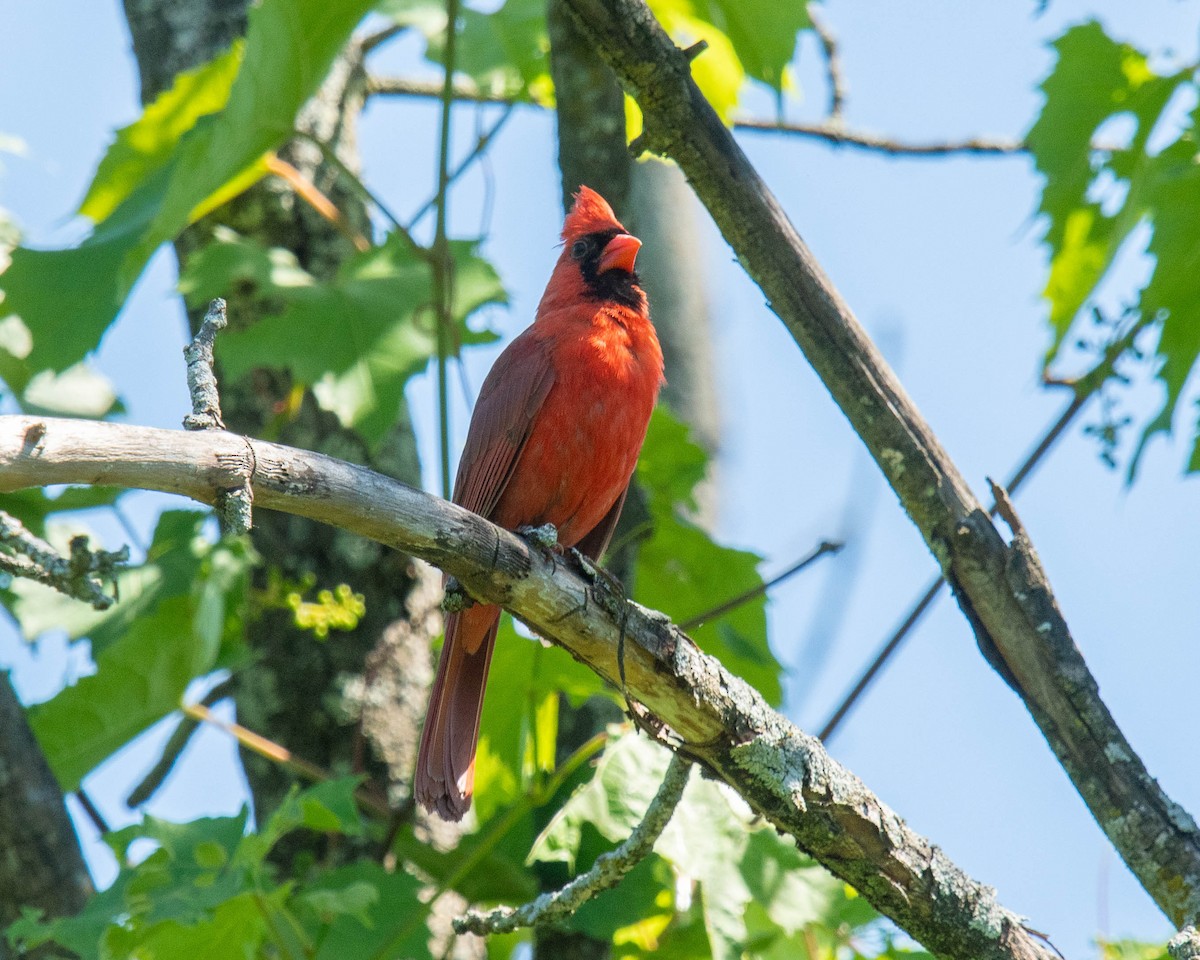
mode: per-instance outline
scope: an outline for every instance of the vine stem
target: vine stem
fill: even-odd
[[[450,462],[450,421],[447,359],[450,353],[451,327],[453,320],[453,267],[447,235],[448,192],[451,180],[450,169],[450,146],[453,105],[455,101],[454,78],[459,0],[446,0],[446,19],[444,57],[444,75],[441,96],[441,116],[438,163],[435,239],[434,243],[433,276],[436,305],[437,383],[440,449],[441,489],[443,499],[451,496]]]

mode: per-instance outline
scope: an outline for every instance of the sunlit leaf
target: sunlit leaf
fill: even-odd
[[[1144,53],[1110,38],[1095,20],[1069,29],[1055,43],[1058,63],[1042,85],[1046,103],[1026,138],[1044,182],[1039,210],[1048,219],[1045,238],[1052,258],[1045,295],[1050,305],[1050,324],[1055,338],[1048,362],[1112,262],[1118,248],[1146,211],[1139,184],[1147,164],[1146,142],[1176,88],[1188,78],[1186,72],[1161,77],[1151,69]],[[1093,143],[1103,123],[1117,115],[1127,115],[1134,129],[1127,143]],[[1110,180],[1104,201],[1095,199],[1091,193],[1106,180]],[[1109,196],[1119,200],[1116,210],[1105,211]],[[1129,185],[1123,201],[1117,191],[1118,181]]]
[[[736,51],[730,37],[708,17],[709,11],[691,0],[650,0],[649,6],[675,42],[684,48],[702,40],[708,44],[707,49],[691,63],[692,75],[701,91],[722,119],[730,122],[746,77],[746,70]]]
[[[1159,156],[1147,196],[1153,211],[1153,234],[1148,251],[1156,258],[1154,273],[1142,293],[1140,305],[1142,316],[1161,319],[1161,330],[1156,351],[1161,358],[1157,373],[1166,389],[1162,409],[1145,429],[1130,464],[1131,476],[1148,439],[1158,433],[1170,430],[1181,394],[1200,357],[1200,236],[1194,211],[1200,208],[1200,167],[1196,165],[1197,145],[1193,129]],[[1193,124],[1200,119],[1200,113],[1193,113]],[[1192,463],[1198,462],[1193,452]]]
[[[10,266],[0,278],[5,312],[18,314],[32,333],[31,368],[60,370],[75,363],[96,346],[156,247],[178,235],[196,217],[264,175],[263,155],[289,139],[298,109],[313,94],[356,24],[373,5],[369,0],[328,3],[323,0],[264,0],[250,8],[244,56],[223,110],[217,114],[198,116],[216,101],[226,73],[214,67],[206,82],[185,82],[164,108],[150,115],[160,121],[150,136],[151,120],[142,125],[148,151],[140,157],[131,156],[129,140],[114,145],[115,155],[89,199],[89,209],[110,212],[81,246],[65,250],[35,251],[22,246],[13,252]]]
[[[799,33],[811,26],[806,3],[774,0],[695,0],[695,11],[726,34],[747,75],[766,84],[777,91],[782,90],[784,70],[794,57]]]
[[[150,173],[168,164],[179,141],[195,124],[200,117],[217,112],[226,105],[242,59],[245,44],[239,39],[229,50],[197,68],[179,73],[171,86],[152,101],[134,123],[121,129],[99,165],[78,212],[98,223],[110,216]]]

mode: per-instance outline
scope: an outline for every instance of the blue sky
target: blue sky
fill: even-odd
[[[1039,186],[1029,158],[888,159],[781,137],[744,134],[742,144],[844,296],[895,363],[910,393],[976,491],[1010,471],[1067,401],[1039,385],[1040,358],[1048,343],[1041,291],[1046,267],[1034,214]],[[724,424],[719,532],[728,541],[761,553],[766,575],[784,568],[824,537],[848,535],[855,551],[775,590],[770,610],[773,642],[781,660],[794,667],[788,713],[814,731],[935,571],[934,561],[818,380],[702,212],[700,244],[708,261]],[[1089,956],[1095,935],[1164,938],[1170,927],[1114,855],[1022,706],[981,659],[961,613],[943,597],[835,740],[830,750],[903,816],[1071,957]],[[1154,775],[1185,809],[1200,811],[1200,776],[1177,705],[1193,702],[1200,592],[1195,590],[1196,482],[1180,476],[1186,442],[1154,441],[1132,489],[1098,460],[1096,446],[1076,428],[1062,442],[1017,502],[1067,618],[1111,710]],[[825,16],[839,37],[849,91],[848,122],[909,139],[1023,134],[1039,110],[1038,84],[1053,62],[1045,43],[1071,23],[1097,16],[1114,35],[1181,62],[1196,60],[1200,1],[1052,2],[1040,18],[1033,4],[831,2]],[[8,2],[0,62],[0,132],[24,139],[25,155],[0,157],[0,199],[38,244],[64,242],[81,234],[70,217],[113,130],[137,114],[136,73],[117,3]],[[518,111],[491,152],[490,182],[477,172],[452,197],[452,229],[459,236],[478,235],[486,190],[494,201],[484,253],[494,260],[512,295],[512,310],[487,317],[507,337],[528,323],[553,259],[560,219],[551,117],[531,109]],[[119,385],[132,422],[176,427],[187,405],[181,357],[183,318],[173,294],[173,260],[160,252],[98,354],[98,365]],[[416,211],[433,189],[435,105],[393,101],[370,106],[361,133],[368,178],[396,210]],[[207,730],[150,809],[177,818],[235,810],[243,798],[229,741]],[[50,638],[31,654],[5,632],[0,655],[26,700],[43,699],[87,666]],[[115,825],[131,818],[120,799],[156,755],[165,733],[156,729],[88,779],[88,791]],[[825,100],[814,44],[805,42],[796,68],[801,94],[787,109],[796,119],[817,117]],[[418,381],[409,394],[424,423],[423,448],[429,485],[434,486],[431,384]],[[89,824],[80,828],[99,878],[113,869]],[[1160,396],[1152,384],[1125,399],[1140,416],[1153,412]],[[836,626],[824,658],[813,655],[813,620]],[[498,347],[478,351],[469,361],[470,381],[477,385]],[[417,47],[401,41],[386,62],[411,65]],[[164,498],[145,496],[134,513],[143,525]],[[471,109],[459,112],[460,145],[470,143]],[[1129,283],[1148,265],[1135,255],[1122,269]],[[815,614],[830,593],[840,598],[832,616]],[[751,96],[746,110],[770,110],[768,97]],[[455,424],[460,444],[466,407],[459,407]]]

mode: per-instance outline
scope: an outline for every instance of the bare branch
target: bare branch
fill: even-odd
[[[125,801],[127,807],[132,809],[140,806],[147,801],[160,789],[200,725],[200,721],[194,717],[182,716],[168,739],[158,760],[147,774],[131,791]],[[233,694],[233,683],[231,679],[226,679],[215,686],[201,699],[201,706],[210,707]]]
[[[1017,536],[1007,545],[980,502],[737,143],[693,82],[688,63],[641,0],[565,0],[600,52],[639,103],[645,123],[643,145],[677,162],[743,265],[759,286],[893,487],[949,581],[985,655],[1018,692],[1100,826],[1162,911],[1177,924],[1200,913],[1200,833],[1193,819],[1159,787],[1112,718],[1073,639],[1028,538]],[[907,929],[938,953],[921,932]]]
[[[761,133],[773,133],[799,136],[896,156],[923,157],[938,157],[957,154],[980,155],[1009,155],[1027,152],[1028,148],[1022,141],[1004,138],[976,137],[959,140],[916,143],[847,127],[840,120],[809,123],[791,122],[746,118],[733,120],[733,129]],[[394,77],[370,76],[367,85],[368,94],[438,99],[442,91],[441,83]],[[454,95],[457,99],[480,103],[517,103],[539,108],[543,105],[530,101],[517,101],[505,95],[482,91],[468,79],[456,78],[454,86]]]
[[[591,579],[516,536],[459,507],[361,467],[320,455],[217,431],[179,432],[100,422],[10,416],[0,418],[0,491],[57,483],[95,483],[160,490],[212,504],[219,490],[251,482],[259,508],[277,509],[333,524],[429,561],[457,578],[476,599],[501,605],[614,684],[618,679],[617,648],[623,636],[626,691],[676,735],[675,749],[702,764],[740,793],[749,805],[936,953],[987,960],[1053,957],[1053,953],[997,902],[994,891],[970,879],[933,844],[912,831],[853,775],[831,759],[820,744],[771,709],[747,683],[731,675],[661,615],[632,604],[620,604],[603,577]],[[35,447],[24,440],[31,433],[40,437]]]
[[[883,135],[856,129],[829,120],[812,123],[771,121],[744,118],[733,121],[734,129],[751,132],[788,134],[895,156],[926,157],[938,157],[957,154],[980,155],[1013,155],[1029,152],[1025,142],[1006,138],[976,137],[956,140],[919,143],[901,140]]]
[[[692,762],[677,752],[672,757],[663,781],[644,816],[625,841],[614,850],[600,855],[590,869],[557,891],[548,892],[517,908],[502,906],[485,913],[471,912],[453,922],[456,933],[473,933],[484,936],[497,933],[509,933],[525,927],[553,925],[571,916],[585,903],[605,890],[616,886],[627,873],[647,856],[670,820],[687,784]]]
[[[0,510],[0,570],[13,576],[34,580],[91,605],[98,610],[108,609],[116,599],[103,590],[104,581],[115,582],[116,566],[129,560],[128,546],[116,552],[89,549],[87,536],[76,536],[70,542],[70,558],[63,558],[51,545],[32,533],[15,517]],[[41,436],[35,428],[26,435],[25,441],[35,446]]]

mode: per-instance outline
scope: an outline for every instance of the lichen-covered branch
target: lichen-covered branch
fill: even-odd
[[[521,928],[556,924],[573,915],[582,905],[602,892],[617,885],[626,874],[646,857],[669,822],[687,784],[692,763],[680,753],[675,753],[659,789],[642,819],[626,839],[615,850],[599,855],[590,869],[559,890],[548,892],[517,908],[502,906],[485,913],[473,911],[454,921],[455,932],[482,935],[513,932]]]
[[[32,533],[15,517],[0,510],[0,570],[13,576],[31,579],[51,587],[67,595],[88,603],[98,610],[108,609],[115,601],[114,596],[104,592],[104,581],[115,582],[116,567],[129,559],[128,546],[116,552],[89,549],[87,536],[75,536],[70,543],[70,557],[62,557],[54,547]]]
[[[692,81],[687,55],[676,47],[641,0],[563,0],[641,108],[646,126],[640,144],[677,162],[723,234],[870,451],[938,561],[985,654],[1020,695],[1102,829],[1160,908],[1178,925],[1200,914],[1200,834],[1193,819],[1160,789],[1111,717],[1061,614],[1028,538],[1017,534],[1009,546],[899,382],[731,134]]]
[[[0,418],[0,492],[57,483],[98,484],[159,490],[213,504],[218,490],[250,482],[259,508],[279,510],[335,525],[429,561],[454,576],[477,599],[501,605],[614,684],[618,679],[617,648],[623,636],[625,690],[678,735],[677,749],[728,783],[757,811],[938,955],[979,960],[1049,959],[1056,954],[999,903],[993,890],[972,880],[824,751],[823,746],[771,709],[754,689],[722,668],[664,617],[615,597],[607,579],[571,570],[560,557],[531,547],[526,541],[463,509],[367,469],[325,456],[217,431],[189,433],[98,422],[7,415]]]
[[[213,353],[216,334],[227,326],[226,302],[218,297],[212,301],[194,338],[184,348],[187,380],[193,411],[183,419],[183,427],[189,430],[224,429],[225,425],[222,419],[218,389],[213,367],[214,361]]]

